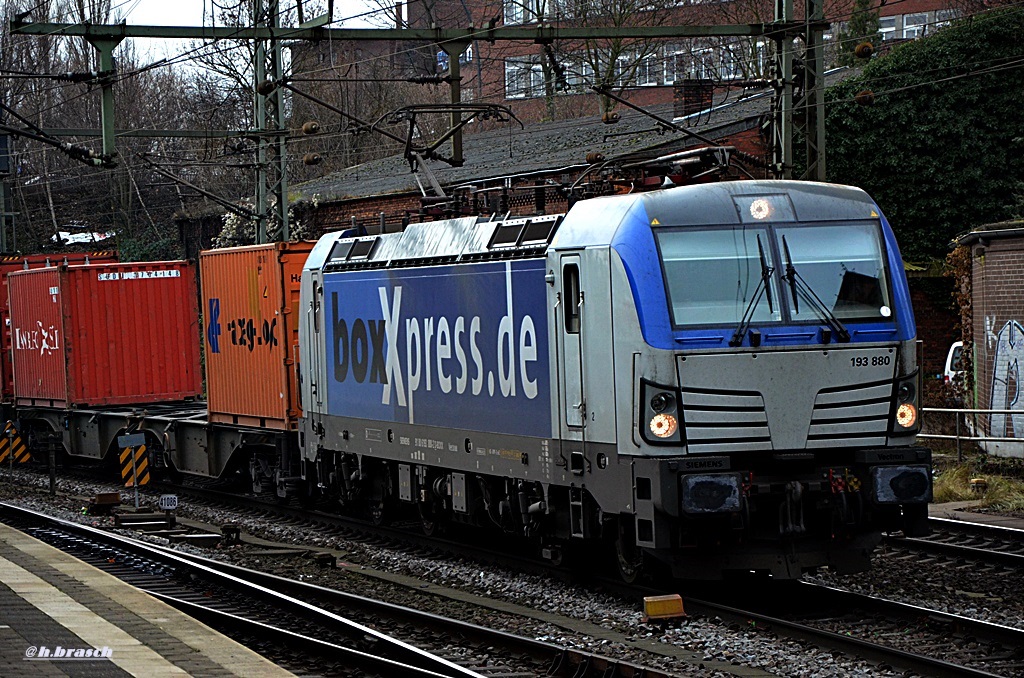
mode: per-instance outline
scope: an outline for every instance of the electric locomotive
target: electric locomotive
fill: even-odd
[[[891,228],[872,198],[857,188],[808,182],[738,181],[579,201],[564,215],[509,219],[466,218],[411,224],[403,232],[370,236],[332,233],[318,241],[302,271],[299,332],[302,417],[297,435],[305,483],[345,504],[366,504],[378,519],[403,509],[417,512],[428,533],[452,522],[476,525],[532,537],[549,558],[574,542],[606,542],[624,578],[633,579],[647,561],[663,563],[679,578],[718,578],[729,572],[761,572],[786,579],[823,565],[842,571],[864,570],[882,531],[923,532],[931,493],[930,451],[916,447],[920,385],[915,325],[903,266]]]

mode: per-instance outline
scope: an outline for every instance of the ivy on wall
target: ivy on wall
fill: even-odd
[[[953,300],[960,313],[959,327],[963,344],[963,351],[961,355],[961,365],[964,371],[963,381],[953,385],[964,403],[973,402],[973,398],[967,399],[974,391],[973,355],[974,351],[973,339],[972,272],[972,250],[969,246],[960,245],[947,255],[946,260],[947,267],[946,273],[954,279]]]
[[[1024,12],[1014,8],[968,17],[926,38],[897,46],[890,54],[872,59],[862,73],[827,90],[828,180],[863,187],[878,201],[896,231],[906,260],[943,259],[954,236],[980,225],[1008,219],[1019,211],[1024,190],[1024,111],[1019,101],[1024,87],[1024,71],[1019,64],[1021,38],[1024,34]],[[873,97],[860,96],[862,103],[874,99],[871,105],[857,104],[858,94],[871,90]]]

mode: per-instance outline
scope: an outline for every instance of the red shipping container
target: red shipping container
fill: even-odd
[[[205,362],[209,419],[214,422],[249,425],[282,430],[296,429],[299,412],[295,366],[298,339],[299,291],[302,268],[314,242],[280,242],[271,244],[210,250],[200,253],[200,264],[205,332]]]
[[[200,396],[202,388],[199,349],[197,295],[194,265],[188,262],[155,262],[99,265],[63,266],[10,273],[9,282],[15,404],[60,407],[92,407],[179,401]]]
[[[11,361],[11,337],[8,300],[7,275],[12,272],[51,266],[96,263],[96,264],[118,262],[118,254],[116,250],[82,253],[14,255],[0,257],[0,322],[0,402],[11,402],[13,398],[13,371]]]

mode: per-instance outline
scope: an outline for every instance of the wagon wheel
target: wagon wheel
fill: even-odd
[[[367,506],[371,522],[375,525],[380,526],[388,525],[391,520],[391,510],[385,498],[372,498],[367,501]]]

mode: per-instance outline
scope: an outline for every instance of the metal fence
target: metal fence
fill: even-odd
[[[951,408],[922,407],[921,410],[924,415],[931,413],[940,414],[953,414],[955,421],[955,433],[951,434],[929,433],[922,433],[917,436],[923,439],[954,440],[956,445],[958,461],[963,461],[963,442],[1015,442],[1024,445],[1024,438],[1014,437],[997,437],[977,434],[981,429],[978,423],[978,415],[1006,414],[1011,415],[1024,415],[1024,410]]]

